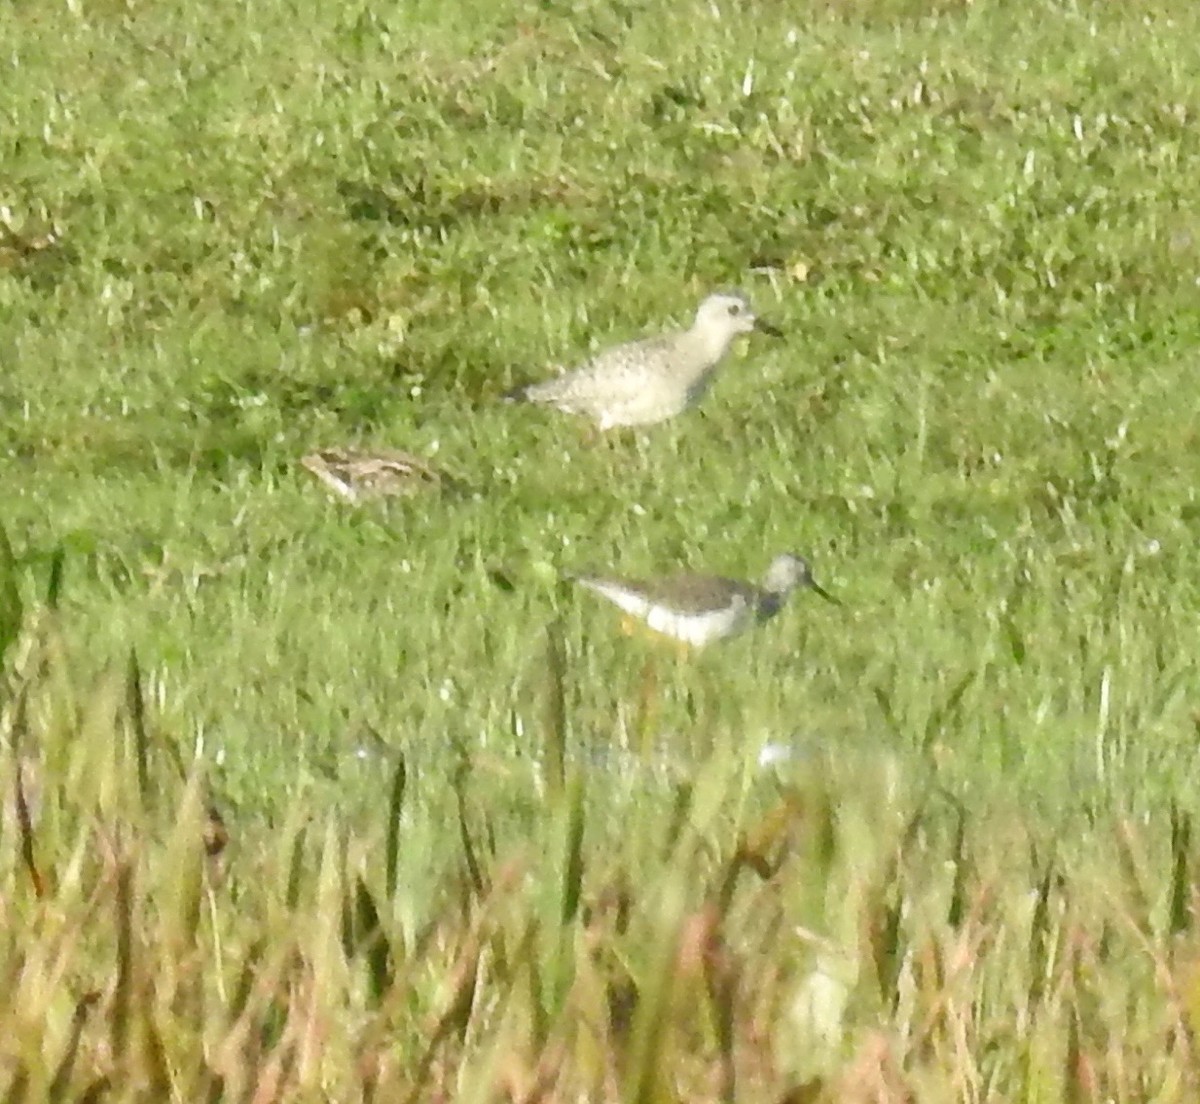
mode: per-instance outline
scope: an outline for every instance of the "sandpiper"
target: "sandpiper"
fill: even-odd
[[[338,496],[355,504],[363,499],[412,495],[424,490],[436,489],[444,483],[444,477],[422,459],[411,454],[388,450],[365,451],[342,448],[330,448],[317,451],[302,458],[301,464]]]
[[[653,580],[633,580],[601,575],[582,574],[567,576],[580,585],[601,595],[655,631],[696,648],[735,635],[774,616],[794,589],[805,586],[832,603],[839,601],[814,581],[808,562],[800,556],[782,553],[772,561],[760,586],[720,576],[681,574]]]
[[[505,394],[505,400],[550,405],[560,410],[593,418],[601,432],[615,427],[650,425],[675,416],[697,403],[706,391],[715,370],[737,335],[755,330],[782,337],[780,330],[756,316],[747,297],[739,292],[722,292],[709,295],[700,305],[690,329],[634,340],[602,351],[580,367],[552,379],[519,387]]]

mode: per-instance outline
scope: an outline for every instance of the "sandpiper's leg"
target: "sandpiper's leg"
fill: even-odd
[[[638,721],[637,725],[638,753],[643,760],[647,759],[652,749],[661,701],[654,655],[650,654],[646,658],[640,674],[638,696]]]

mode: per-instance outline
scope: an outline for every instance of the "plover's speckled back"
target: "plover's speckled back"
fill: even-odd
[[[504,395],[507,400],[542,404],[595,419],[601,431],[616,427],[649,425],[673,417],[696,403],[707,389],[713,373],[737,335],[757,329],[779,337],[781,332],[756,316],[747,297],[738,291],[711,294],[701,303],[690,329],[624,343],[601,352],[582,366],[553,379],[517,388]]]
[[[776,614],[792,591],[799,587],[810,588],[826,600],[837,603],[837,599],[817,584],[805,559],[791,554],[781,554],[771,562],[761,586],[719,576],[681,574],[658,579],[634,580],[602,575],[583,574],[568,576],[576,583],[601,595],[657,632],[697,647],[738,634],[756,623],[767,620]]]

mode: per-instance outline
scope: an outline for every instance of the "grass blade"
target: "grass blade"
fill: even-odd
[[[131,648],[127,671],[126,702],[134,737],[136,773],[138,793],[142,808],[146,808],[150,795],[148,737],[145,718],[145,708],[140,667],[135,650]]]
[[[388,821],[385,848],[385,893],[388,901],[393,900],[396,892],[398,868],[398,855],[402,814],[407,783],[407,770],[405,757],[401,753],[397,758],[389,800]]]
[[[368,887],[360,876],[355,881],[355,950],[364,949],[372,997],[378,1002],[391,987],[393,980],[392,955],[390,943],[383,929],[378,909]]]
[[[294,911],[298,905],[303,880],[306,836],[306,828],[302,825],[297,828],[293,839],[289,864],[287,887],[285,899],[286,905],[289,911]]]
[[[671,1024],[670,1008],[677,981],[677,962],[684,896],[680,874],[670,878],[661,895],[658,913],[645,960],[642,982],[637,989],[637,1004],[632,1027],[631,1050],[625,1073],[625,1098],[633,1104],[654,1104],[663,1099],[669,1063],[667,1037]]]
[[[117,875],[116,895],[117,973],[111,1019],[112,1053],[119,1067],[126,1059],[131,1038],[131,1024],[134,1000],[134,934],[133,869],[128,860],[122,859]]]
[[[1047,952],[1050,933],[1049,919],[1051,892],[1056,877],[1055,862],[1052,858],[1047,864],[1043,875],[1039,883],[1030,928],[1029,965],[1029,1007],[1035,1011],[1040,1005],[1044,994],[1048,961]]]
[[[544,731],[545,751],[545,768],[548,791],[552,794],[562,791],[565,783],[566,736],[567,716],[565,697],[565,660],[560,622],[553,622],[546,628],[545,707]]]
[[[38,869],[35,853],[32,816],[25,785],[25,771],[26,761],[17,756],[14,763],[14,800],[22,863],[28,874],[36,896],[41,899],[46,893],[46,886]],[[21,704],[25,700],[22,694]]]
[[[1116,834],[1118,865],[1133,903],[1131,914],[1138,929],[1147,941],[1153,943],[1154,939],[1152,925],[1153,907],[1140,872],[1132,824],[1126,819],[1118,823]]]
[[[958,717],[962,701],[967,691],[976,680],[976,672],[970,671],[960,677],[948,693],[944,701],[931,712],[927,721],[922,743],[923,750],[929,751],[937,737],[941,735],[948,722]]]
[[[1191,886],[1189,876],[1191,836],[1191,819],[1189,812],[1181,811],[1173,800],[1170,812],[1172,864],[1169,928],[1170,935],[1178,935],[1191,929],[1193,919],[1189,904]]]
[[[100,993],[93,991],[78,999],[72,1018],[70,1032],[66,1046],[47,1091],[47,1098],[51,1104],[57,1104],[66,1099],[79,1051],[84,1028],[92,1007],[100,1000]]]
[[[486,894],[486,883],[476,853],[476,849],[468,823],[466,805],[465,786],[467,773],[466,768],[461,766],[456,770],[453,784],[456,800],[457,822],[461,847],[471,887],[477,898],[483,898]]]
[[[570,925],[577,916],[582,892],[583,858],[583,843],[585,830],[584,786],[580,772],[574,772],[568,796],[569,806],[565,853],[565,861],[563,866],[560,920],[564,927]]]
[[[968,863],[965,853],[966,819],[964,811],[959,808],[954,843],[954,877],[947,919],[948,926],[956,930],[961,926],[966,909],[966,880]]]
[[[58,610],[61,595],[65,563],[65,548],[60,544],[55,549],[52,555],[47,585],[46,600],[46,607],[53,611]]]
[[[873,695],[885,723],[894,737],[901,738],[903,734],[897,719],[890,694],[884,688],[876,686],[873,690]]]
[[[14,1062],[15,1070],[4,1098],[4,1104],[24,1104],[28,1097],[29,1087],[29,1072],[24,1062]]]
[[[2,663],[9,648],[18,637],[24,617],[24,609],[19,590],[17,575],[17,566],[14,553],[4,528],[0,525],[0,663]]]

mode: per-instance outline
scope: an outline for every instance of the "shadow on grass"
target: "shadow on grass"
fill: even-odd
[[[478,182],[451,189],[420,170],[410,172],[394,171],[386,183],[346,180],[339,182],[337,189],[345,204],[348,217],[353,221],[384,222],[393,226],[443,233],[457,229],[461,224],[483,218],[526,213],[543,208],[560,206],[579,193],[567,179],[561,178],[510,181],[505,184]]]

